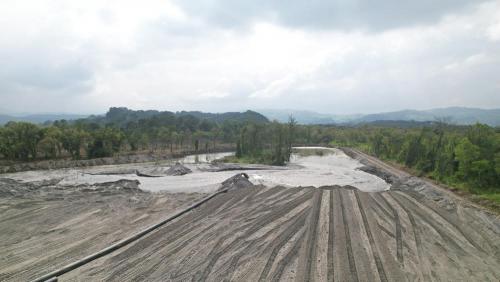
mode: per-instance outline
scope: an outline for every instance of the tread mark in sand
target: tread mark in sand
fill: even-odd
[[[215,230],[211,233],[206,234],[201,237],[200,242],[204,242],[210,238],[214,236],[217,236],[217,234],[222,234],[222,232],[226,231],[227,233],[227,226],[220,226]],[[183,271],[182,273],[183,269],[179,267],[176,271],[173,272],[170,278],[174,279],[178,279],[181,276],[187,273],[188,272]],[[232,235],[233,234],[239,232],[251,225],[251,223],[246,223],[230,231]],[[191,259],[193,255],[188,255],[181,260],[179,264],[182,265],[187,265],[187,262]],[[228,234],[223,237],[223,240],[227,239]],[[200,231],[200,235],[204,233],[204,231]]]
[[[253,234],[263,227],[288,213],[301,204],[309,200],[312,196],[315,190],[311,189],[311,190],[282,206],[274,213],[264,215],[259,217],[256,221],[244,234],[239,236],[226,246],[220,250],[217,245],[213,248],[213,252],[210,253],[209,258],[210,259],[206,267],[199,278],[202,281],[206,280],[212,269],[220,257],[225,253],[235,246],[239,244],[247,237]],[[222,237],[217,244],[222,245]]]
[[[279,281],[280,277],[282,276],[283,272],[288,264],[288,263],[292,261],[294,257],[298,255],[300,248],[305,237],[305,231],[302,231],[299,238],[297,239],[295,244],[289,252],[284,256],[282,260],[279,261],[274,272],[272,273],[270,281]]]
[[[451,216],[446,215],[443,211],[435,207],[432,203],[430,204],[426,203],[426,201],[420,197],[416,196],[414,192],[406,192],[405,194],[413,199],[420,204],[428,208],[440,217],[446,222],[455,228],[456,232],[457,230],[469,244],[481,252],[485,253],[484,249],[477,243],[473,240],[468,232],[461,227],[459,222],[458,224],[455,219]]]
[[[246,246],[234,256],[230,260],[228,269],[224,272],[231,273],[231,278],[234,273],[234,270],[239,266],[238,263],[240,259],[243,255],[248,254],[248,250],[252,247],[255,247],[261,241],[266,241],[264,240],[270,236],[276,230],[280,230],[284,226],[288,226],[292,221],[294,225],[296,221],[309,213],[309,207],[302,209],[297,215],[281,223],[273,229],[269,230],[265,234],[258,238],[250,240]],[[300,231],[300,227],[303,226],[303,222],[298,228]],[[282,234],[288,232],[287,228]],[[272,242],[271,245],[276,245],[277,243]],[[263,246],[263,244],[260,244],[259,248]],[[230,281],[233,279],[229,279]]]
[[[402,205],[400,201],[390,193],[390,197],[399,204],[400,207],[404,210],[408,217],[412,226],[418,257],[418,261],[419,265],[422,265],[423,261],[422,247],[421,238],[419,232],[419,228],[412,213],[403,205]],[[430,278],[428,274],[424,273],[423,275],[425,280],[430,280]]]
[[[185,229],[185,224],[188,223],[191,229],[189,230],[193,230],[200,220],[209,216],[209,213],[203,212],[208,208],[205,206],[196,209],[190,212],[183,217],[162,227],[154,232],[147,235],[147,239],[137,241],[125,250],[116,254],[116,255],[109,257],[113,261],[119,263],[126,260],[130,262],[130,257],[133,257],[136,253],[141,252],[154,242],[160,241],[164,237],[170,236],[170,241],[173,242],[174,237],[176,241],[181,233],[174,233],[180,228]],[[226,200],[227,202],[228,192],[223,195],[219,195],[211,200],[210,205],[220,207]],[[195,226],[191,224],[195,222]]]
[[[380,196],[385,203],[391,210],[394,216],[395,223],[396,227],[396,235],[397,255],[397,259],[400,264],[404,265],[403,256],[403,250],[402,231],[401,222],[400,220],[398,211],[394,208],[384,196],[384,194],[380,194]]]
[[[276,258],[279,252],[283,247],[300,229],[304,224],[310,208],[305,208],[298,217],[295,217],[294,222],[288,227],[270,243],[270,246],[274,246],[270,256],[265,266],[260,275],[259,281],[266,281],[267,277]]]
[[[344,230],[346,241],[346,247],[347,251],[348,259],[352,281],[354,281],[358,282],[357,271],[352,249],[350,233],[344,203],[343,197],[341,192],[338,188],[336,191],[340,200]]]
[[[333,207],[334,194],[333,196],[334,191],[329,191],[330,195],[329,206],[329,235],[328,240],[327,263],[328,263],[327,270],[327,281],[334,281],[334,244],[335,240],[334,231],[334,205]]]
[[[424,211],[415,202],[409,199],[401,193],[401,194],[396,192],[391,194],[395,200],[398,200],[398,203],[403,207],[405,206],[407,209],[411,207],[414,212],[421,220],[425,222],[430,226],[440,235],[442,239],[448,243],[448,245],[452,245],[462,256],[468,253],[463,249],[461,245],[455,241],[437,221],[424,214]],[[406,205],[402,205],[402,201],[406,203]]]
[[[393,214],[392,214],[379,203],[380,202],[376,200],[376,196],[380,195],[378,194],[374,194],[376,195],[370,195],[370,196],[377,207],[383,212],[386,217],[391,219],[394,220],[394,218]]]
[[[374,258],[379,275],[381,282],[388,281],[379,255],[378,252],[368,221],[367,217],[364,210],[359,196],[359,193],[356,189],[354,192],[360,212],[361,212],[362,219],[369,242],[372,252],[373,258]]]
[[[319,189],[315,191],[314,197],[312,203],[312,211],[310,215],[310,223],[308,227],[308,234],[306,244],[306,264],[304,272],[305,278],[304,276],[305,281],[309,281],[313,280],[315,270],[316,260],[317,235],[318,235],[317,229],[319,218],[323,191]]]

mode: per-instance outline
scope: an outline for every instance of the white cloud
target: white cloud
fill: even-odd
[[[399,26],[392,22],[390,28],[370,30],[336,28],[329,24],[317,29],[294,24],[287,24],[265,17],[257,17],[241,28],[212,26],[190,9],[184,10],[179,3],[158,0],[132,1],[83,1],[43,0],[39,1],[5,0],[0,3],[0,56],[4,64],[0,72],[0,96],[6,108],[16,111],[61,111],[60,101],[63,96],[67,111],[101,113],[111,106],[121,106],[175,110],[192,109],[219,111],[253,108],[298,108],[341,113],[370,112],[408,108],[423,108],[460,105],[464,106],[499,107],[498,85],[493,82],[496,73],[500,73],[500,45],[500,0],[456,10],[432,21],[417,21]],[[20,96],[32,102],[19,103]]]

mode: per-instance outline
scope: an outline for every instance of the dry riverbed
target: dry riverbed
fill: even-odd
[[[242,185],[216,197],[200,207],[124,248],[60,277],[61,281],[94,280],[125,281],[133,280],[162,281],[206,280],[213,281],[299,280],[332,281],[462,281],[498,281],[500,277],[500,221],[498,217],[418,178],[410,176],[358,151],[310,148],[300,149],[287,168],[252,165],[241,167],[234,165],[208,163],[216,156],[195,157],[178,160],[193,172],[179,177],[166,174],[173,163],[158,163],[126,165],[7,174],[0,176],[0,281],[22,281],[32,279],[96,251],[172,214],[220,187],[223,180],[244,171],[255,186]]]

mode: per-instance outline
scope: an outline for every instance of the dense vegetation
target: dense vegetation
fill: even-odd
[[[332,145],[356,147],[368,152],[380,158],[396,162],[434,179],[450,185],[468,190],[473,193],[478,193],[500,202],[500,129],[478,124],[470,126],[454,126],[439,122],[435,122],[428,126],[417,128],[372,127],[347,128],[337,128],[329,130],[332,135]]]
[[[206,150],[213,149],[219,143],[234,144],[243,126],[249,123],[256,124],[269,123],[265,117],[257,113],[249,111],[242,113],[208,114],[197,112],[182,112],[134,111],[124,108],[111,108],[105,116],[95,116],[70,122],[64,121],[56,121],[50,124],[40,125],[24,122],[10,122],[0,128],[0,158],[11,160],[24,160],[49,159],[65,157],[71,157],[75,159],[105,157],[121,152],[146,150],[150,151],[199,150]]]
[[[241,128],[239,136],[236,145],[236,153],[234,158],[229,158],[227,160],[250,163],[260,163],[276,165],[283,165],[290,160],[290,156],[292,151],[292,146],[294,142],[297,124],[291,116],[287,125],[277,122],[256,124],[254,123],[247,124]]]

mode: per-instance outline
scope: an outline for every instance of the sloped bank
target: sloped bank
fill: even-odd
[[[230,145],[226,145],[208,151],[202,150],[197,151],[191,150],[187,150],[182,152],[166,153],[157,153],[159,152],[144,154],[132,154],[120,155],[113,157],[90,159],[74,160],[68,159],[48,160],[44,160],[28,162],[13,163],[2,165],[0,165],[0,173],[9,173],[36,170],[42,170],[66,168],[89,167],[94,166],[109,165],[133,163],[140,163],[162,161],[185,157],[191,155],[210,153],[215,153],[230,152],[234,151],[234,146]]]

